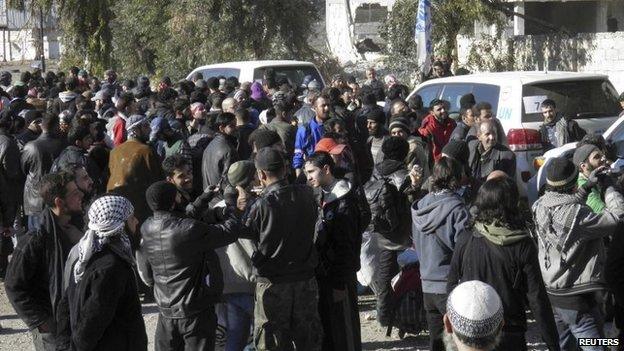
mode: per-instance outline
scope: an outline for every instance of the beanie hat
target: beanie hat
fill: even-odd
[[[326,152],[332,154],[337,155],[341,154],[344,150],[346,146],[345,144],[338,144],[334,139],[330,138],[321,138],[315,147],[315,152]]]
[[[273,172],[281,170],[285,167],[285,159],[284,155],[280,152],[272,148],[266,147],[259,150],[256,156],[255,161],[255,165],[257,169],[267,171],[273,171]]]
[[[547,184],[554,187],[561,188],[571,185],[575,184],[578,176],[578,168],[570,161],[564,157],[556,157],[550,162],[546,171],[546,180]]]
[[[167,211],[171,210],[175,202],[177,190],[175,185],[171,183],[164,181],[154,182],[147,190],[146,193],[146,200],[149,207],[152,211]]]
[[[469,151],[468,146],[466,142],[461,140],[451,140],[442,148],[442,153],[458,161],[463,165],[467,165],[469,157]]]
[[[460,101],[460,108],[464,108],[465,109],[473,107],[475,104],[476,106],[476,101],[474,95],[471,93],[461,96]]]
[[[580,168],[580,164],[586,162],[592,152],[599,150],[599,149],[596,145],[590,144],[586,144],[577,148],[574,153],[573,158],[573,164]]]
[[[234,186],[241,186],[245,187],[254,179],[255,169],[254,163],[248,160],[240,161],[234,163],[229,167],[227,175],[229,183]]]
[[[386,159],[389,159],[397,161],[404,161],[407,156],[409,149],[409,145],[407,141],[399,137],[389,137],[383,142],[382,147],[382,151]]]
[[[477,339],[495,336],[500,329],[503,319],[503,308],[501,300],[496,291],[489,285],[480,281],[475,280],[465,282],[455,287],[449,296],[447,302],[447,315],[453,328],[453,332],[458,335],[466,338]]]
[[[409,123],[405,118],[401,117],[396,117],[390,122],[389,129],[391,130],[395,128],[400,128],[404,130],[408,135],[410,132]]]
[[[385,116],[384,112],[380,109],[374,109],[366,115],[366,119],[370,121],[373,121],[380,124],[384,124],[385,120]]]

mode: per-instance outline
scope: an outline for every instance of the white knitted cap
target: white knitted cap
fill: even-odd
[[[454,332],[463,336],[473,338],[480,338],[492,336],[498,331],[503,320],[503,309],[501,300],[496,291],[489,285],[480,281],[475,280],[465,282],[459,285],[452,291],[447,300],[447,314],[453,327]]]

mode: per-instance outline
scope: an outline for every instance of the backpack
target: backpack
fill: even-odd
[[[403,172],[396,172],[386,178],[378,175],[373,175],[369,181],[365,184],[365,194],[371,210],[372,215],[371,220],[372,229],[393,243],[400,244],[404,244],[411,235],[411,212],[407,196],[400,191],[399,188],[405,178]]]
[[[424,310],[422,287],[419,264],[415,263],[407,266],[402,269],[399,279],[393,288],[393,312],[390,323],[387,328],[386,336],[390,336],[394,326],[399,329],[399,336],[401,339],[407,334],[418,335],[422,330],[426,329],[426,314]]]

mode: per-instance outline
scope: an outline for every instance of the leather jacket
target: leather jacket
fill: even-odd
[[[19,168],[19,163],[20,153],[17,143],[13,137],[7,134],[4,130],[0,130],[0,227],[11,227],[15,218],[20,201],[19,198],[19,191],[21,188],[21,172]]]
[[[236,138],[219,133],[218,132],[214,139],[208,145],[204,151],[202,161],[202,176],[204,189],[210,185],[217,185],[227,174],[230,165],[238,160],[238,157],[236,149]]]
[[[234,219],[229,219],[222,224],[210,225],[193,219],[180,217],[170,212],[157,211],[141,225],[142,240],[138,265],[141,277],[147,285],[153,285],[155,298],[161,314],[167,318],[187,318],[203,311],[218,302],[223,290],[223,277],[218,257],[214,249],[225,246],[235,241],[242,232],[241,223]]]
[[[53,162],[60,154],[64,147],[63,141],[47,132],[43,132],[37,139],[30,142],[25,145],[21,156],[21,164],[22,172],[26,175],[26,179],[24,189],[24,211],[26,215],[33,215],[43,211],[43,201],[38,190],[38,184],[42,177],[50,172]]]

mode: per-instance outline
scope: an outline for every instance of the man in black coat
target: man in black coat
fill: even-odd
[[[54,160],[58,157],[64,147],[64,142],[59,136],[59,117],[52,114],[46,114],[43,119],[41,124],[42,134],[36,139],[26,144],[21,155],[21,166],[22,172],[26,177],[24,192],[23,206],[25,215],[28,216],[28,229],[33,230],[37,229],[41,222],[41,213],[43,210],[43,201],[37,189],[37,185],[43,176],[49,173]]]
[[[19,316],[32,332],[35,350],[55,350],[57,312],[62,293],[62,275],[69,252],[82,236],[82,232],[70,224],[71,216],[81,213],[83,193],[79,190],[72,176],[67,173],[47,174],[41,181],[39,190],[46,206],[41,217],[42,221],[40,229],[24,235],[15,250],[8,267],[5,283],[8,298]]]
[[[470,153],[469,160],[469,165],[472,171],[472,175],[478,183],[483,183],[491,172],[497,170],[503,171],[510,177],[514,178],[516,171],[516,158],[514,153],[507,147],[501,144],[499,140],[499,136],[494,122],[490,120],[484,120],[477,125],[477,140],[470,141],[468,145]]]
[[[324,331],[323,350],[361,350],[360,324],[357,301],[357,292],[356,273],[360,267],[359,257],[364,223],[361,223],[356,194],[354,186],[346,180],[334,178],[334,161],[328,152],[316,152],[306,160],[305,168],[309,185],[319,190],[320,209],[316,245],[319,255],[319,264],[316,271],[316,275],[319,287],[319,311]]]
[[[270,349],[287,349],[294,342],[297,349],[308,350],[317,350],[321,343],[322,328],[318,313],[318,286],[314,276],[317,259],[316,249],[314,245],[314,235],[318,212],[314,196],[310,188],[304,185],[288,184],[286,178],[288,173],[284,154],[271,148],[263,148],[257,152],[255,163],[259,179],[264,189],[257,199],[248,209],[248,215],[244,220],[244,224],[253,234],[253,240],[257,242],[257,250],[252,254],[253,273],[257,276],[254,338],[257,348],[261,350]]]
[[[218,185],[226,176],[230,165],[238,160],[236,134],[237,128],[235,115],[230,113],[222,113],[217,116],[214,127],[217,134],[204,151],[202,161],[202,177],[204,189],[211,185]]]
[[[18,209],[20,202],[19,198],[20,194],[22,176],[19,167],[19,161],[20,155],[18,145],[15,139],[11,136],[10,132],[13,122],[10,116],[6,115],[0,118],[0,279],[4,278],[9,256],[13,248],[11,237],[11,231]]]
[[[141,245],[141,256],[145,257],[147,263],[141,273],[141,277],[146,284],[154,287],[154,293],[159,312],[155,346],[156,350],[213,350],[215,341],[216,319],[214,304],[220,301],[223,288],[223,278],[218,258],[213,249],[225,246],[235,241],[242,232],[239,220],[229,218],[224,224],[212,225],[182,216],[174,211],[177,192],[176,185],[162,180],[151,185],[146,194],[147,201],[154,214],[145,221],[141,227],[143,239]]]

